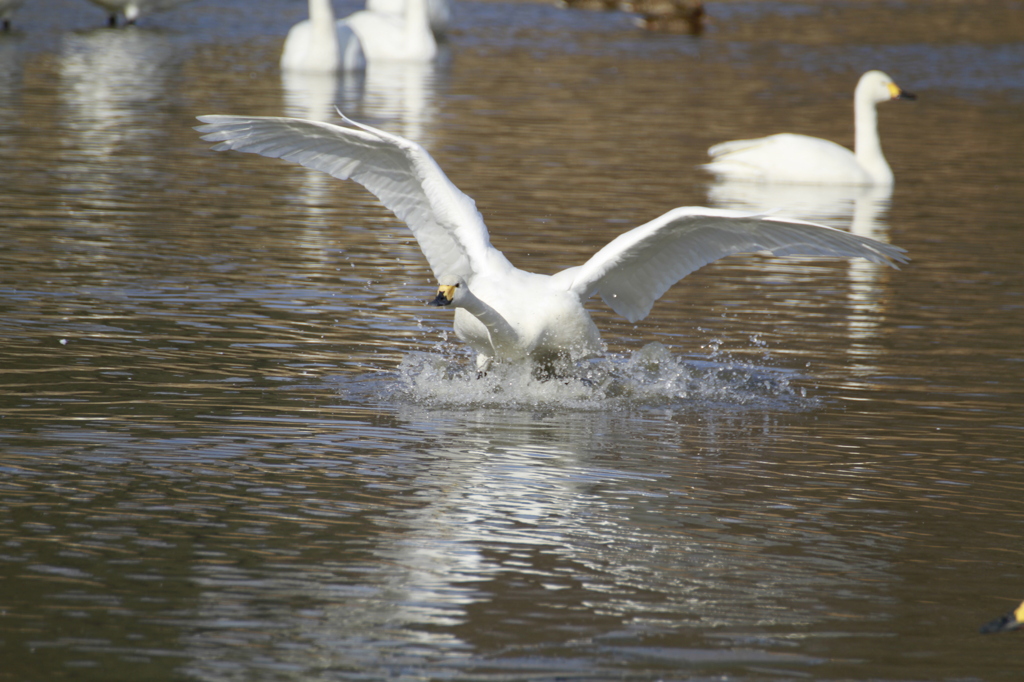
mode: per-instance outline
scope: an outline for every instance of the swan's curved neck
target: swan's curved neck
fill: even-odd
[[[334,27],[334,11],[331,7],[331,0],[309,0],[309,23],[312,29],[309,36],[314,46],[320,49],[328,49],[333,45],[336,53],[338,49],[338,37]]]
[[[468,288],[459,300],[459,306],[471,314],[484,325],[488,332],[491,344],[496,353],[504,355],[513,351],[517,346],[516,341],[517,335],[511,324],[492,307],[475,296]]]
[[[428,13],[427,0],[404,0],[404,7],[403,16],[405,24],[406,39],[420,42],[424,41],[427,35],[433,41],[433,37],[429,25],[429,18]]]
[[[860,165],[871,177],[876,184],[891,184],[893,180],[893,174],[882,152],[877,123],[877,114],[876,105],[869,92],[858,87],[855,96],[854,104],[855,110],[855,155]]]
[[[310,35],[310,53],[318,55],[320,59],[336,62],[339,50],[335,22],[335,18],[331,4],[331,0],[309,0],[309,19],[311,28]]]
[[[329,24],[333,25],[334,21],[334,14],[330,0],[309,0],[309,14],[311,22],[317,25],[325,24]]]

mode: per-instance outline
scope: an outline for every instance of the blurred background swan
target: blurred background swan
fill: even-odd
[[[714,159],[701,167],[721,179],[806,184],[893,185],[893,174],[882,152],[877,126],[876,104],[895,99],[917,99],[914,95],[903,90],[884,72],[873,70],[862,75],[854,92],[855,128],[855,152],[831,141],[804,135],[785,133],[754,139],[728,141],[712,146],[708,153]]]
[[[117,25],[119,15],[124,16],[126,23],[133,25],[141,14],[169,9],[192,0],[89,0],[94,4],[106,10],[108,14],[108,25],[113,27]]]
[[[281,70],[297,72],[318,73],[331,73],[342,69],[343,65],[347,64],[349,69],[362,68],[365,64],[361,46],[357,40],[352,39],[351,30],[346,29],[345,46],[347,53],[343,56],[334,14],[330,0],[309,0],[308,5],[309,18],[292,26],[286,38],[280,61]]]
[[[11,21],[13,14],[24,2],[24,0],[0,0],[0,22],[2,22],[2,31],[9,31],[11,27]]]
[[[398,13],[382,13],[369,8],[354,13],[336,22],[330,0],[309,0],[310,18],[292,27],[286,39],[280,62],[282,69],[294,71],[321,72],[350,71],[364,69],[368,63],[390,61],[423,63],[432,61],[437,53],[437,44],[428,19],[428,0],[399,0],[397,8],[388,5],[388,9],[400,9]]]
[[[451,5],[449,0],[427,0],[426,4],[428,23],[437,41],[445,38],[450,24],[451,16]],[[367,10],[387,15],[402,16],[408,0],[367,0],[366,5]]]

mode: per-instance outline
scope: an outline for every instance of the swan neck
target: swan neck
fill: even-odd
[[[869,92],[858,86],[855,95],[855,155],[860,165],[871,177],[874,182],[880,184],[892,184],[893,176],[891,170],[883,154],[877,127],[877,112],[876,105]]]
[[[425,32],[430,33],[429,22],[428,9],[426,0],[404,0],[404,12],[403,14],[406,26],[406,32],[409,37],[415,37],[421,39]]]
[[[515,331],[505,318],[498,313],[493,307],[481,300],[471,291],[467,289],[459,302],[459,306],[471,314],[484,325],[489,334],[492,347],[498,352],[515,347]]]
[[[318,31],[318,29],[329,28],[333,31],[335,19],[330,0],[309,0],[309,15],[311,23],[314,27],[314,31]]]
[[[332,70],[338,67],[340,53],[334,15],[330,0],[309,0],[309,44],[306,50],[307,57],[303,68],[315,70]]]

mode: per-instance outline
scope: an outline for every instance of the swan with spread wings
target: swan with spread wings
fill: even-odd
[[[734,253],[769,252],[778,256],[858,257],[894,266],[907,260],[904,249],[821,225],[763,215],[696,207],[679,207],[614,239],[584,263],[549,276],[518,269],[490,243],[488,231],[474,201],[452,183],[427,151],[415,142],[342,117],[344,126],[293,118],[200,115],[202,139],[217,143],[213,150],[233,150],[284,159],[364,186],[410,228],[440,285],[433,304],[453,308],[455,334],[477,352],[477,368],[484,372],[494,360],[548,363],[560,357],[579,359],[602,353],[600,335],[583,303],[597,294],[616,312],[632,322],[643,320],[659,297],[681,278],[706,264]]]

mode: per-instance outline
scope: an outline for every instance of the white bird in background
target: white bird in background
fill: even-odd
[[[803,135],[784,133],[756,139],[729,141],[712,146],[708,153],[714,159],[702,167],[722,179],[766,182],[816,184],[893,185],[893,174],[883,154],[878,134],[876,104],[895,99],[917,99],[914,95],[900,89],[889,76],[878,70],[866,72],[860,79],[854,93],[855,129],[855,152],[828,140]]]
[[[281,68],[285,70],[315,73],[330,73],[342,69],[343,64],[349,64],[349,69],[360,68],[365,65],[361,47],[357,40],[347,41],[347,49],[353,52],[342,57],[333,9],[330,0],[308,0],[309,18],[292,26],[286,38],[280,62]]]
[[[89,0],[108,12],[108,24],[112,27],[117,25],[117,18],[119,14],[124,16],[128,24],[134,24],[138,17],[143,13],[165,10],[191,0]]]
[[[428,23],[436,39],[442,39],[446,34],[449,27],[451,16],[451,6],[448,0],[426,0]],[[366,5],[367,10],[382,14],[396,15],[400,16],[404,13],[407,0],[367,0]]]
[[[335,22],[330,0],[309,0],[310,18],[292,27],[286,39],[280,62],[281,67],[286,70],[313,72],[351,71],[361,69],[371,62],[408,62],[423,63],[432,61],[437,54],[437,44],[428,22],[426,0],[406,0],[401,14],[387,14],[365,9]]]
[[[901,248],[812,223],[698,207],[677,208],[614,239],[581,266],[571,267],[551,276],[521,271],[490,243],[488,231],[473,200],[455,187],[423,146],[343,117],[346,127],[303,119],[212,115],[198,117],[205,125],[197,127],[205,140],[217,142],[213,150],[234,150],[287,160],[363,185],[409,226],[440,285],[434,304],[454,307],[454,332],[477,352],[477,369],[485,372],[494,359],[513,361],[532,360],[544,366],[563,358],[580,359],[602,353],[599,333],[583,303],[595,293],[631,323],[645,318],[655,302],[673,283],[706,264],[733,253],[767,251],[775,255],[858,257],[891,265],[908,260]]]
[[[23,4],[24,0],[0,0],[0,22],[2,22],[2,31],[9,31],[11,27],[11,19],[14,12]]]

